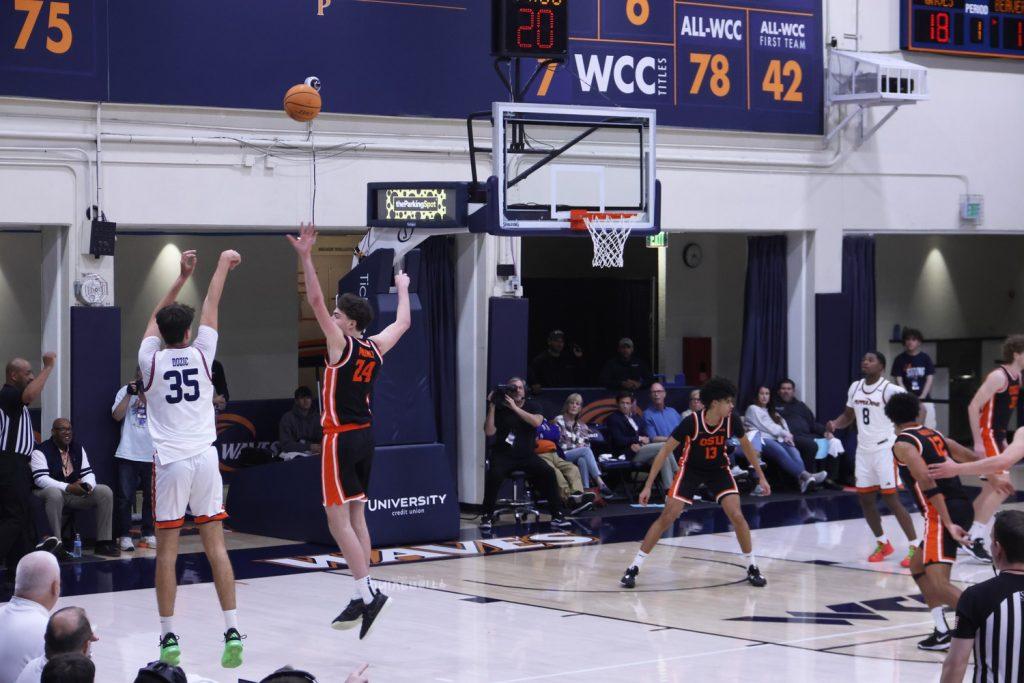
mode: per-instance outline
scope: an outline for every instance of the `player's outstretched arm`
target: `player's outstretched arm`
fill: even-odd
[[[300,236],[285,235],[298,255],[302,266],[307,300],[327,341],[329,359],[332,363],[338,361],[346,343],[344,335],[334,322],[331,315],[326,306],[323,294],[312,259],[312,249],[315,244],[317,233],[313,225],[300,224]]]
[[[195,268],[197,260],[197,252],[193,250],[186,250],[181,254],[179,275],[167,293],[155,307],[150,317],[144,334],[144,338],[159,336],[159,329],[156,323],[156,314],[163,308],[173,303]]]
[[[933,478],[947,478],[962,475],[989,475],[1007,471],[1024,457],[1024,438],[1015,438],[1004,452],[997,456],[989,458],[973,459],[968,461],[955,457],[960,453],[953,453],[954,457],[959,463],[947,461],[940,464],[931,465],[927,468]],[[969,450],[957,444],[958,448],[964,451]],[[1019,434],[1024,430],[1018,430]],[[972,451],[967,451],[973,455]]]
[[[740,437],[740,444],[745,456],[755,470],[762,488],[765,495],[771,495],[771,488],[763,471],[759,455],[746,435]]]
[[[675,450],[681,443],[670,435],[667,440],[664,442],[655,458],[652,462],[650,468],[650,473],[647,479],[644,487],[639,496],[639,501],[641,505],[646,505],[649,500],[653,483],[656,478],[656,474],[661,471],[661,468],[665,461]]]
[[[401,337],[411,326],[411,318],[409,296],[408,290],[410,282],[409,276],[400,270],[395,279],[396,287],[398,294],[398,304],[395,322],[370,339],[376,344],[381,355],[386,354],[398,342]]]
[[[996,393],[1002,389],[1005,383],[1004,373],[997,369],[989,373],[985,380],[976,392],[968,406],[968,415],[973,441],[974,450],[984,455],[984,447],[982,441],[980,420],[982,409]]]
[[[217,267],[211,279],[203,305],[200,320],[200,325],[209,327],[214,330],[218,330],[218,320],[219,306],[227,274],[241,263],[241,256],[235,250],[226,250],[220,254]]]

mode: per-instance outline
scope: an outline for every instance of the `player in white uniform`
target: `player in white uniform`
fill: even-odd
[[[237,623],[234,575],[225,545],[221,520],[227,517],[223,504],[223,488],[216,448],[214,393],[210,369],[215,355],[218,338],[218,307],[227,273],[242,261],[238,253],[230,250],[222,253],[202,307],[200,325],[194,343],[190,345],[194,309],[174,301],[196,266],[196,253],[188,250],[182,254],[179,277],[151,316],[138,355],[147,397],[148,423],[154,446],[154,510],[157,542],[156,590],[161,625],[160,660],[177,666],[182,653],[173,626],[179,532],[188,509],[199,527],[203,547],[213,571],[215,587],[224,616],[226,632],[221,665],[230,669],[242,665],[242,638]]]
[[[851,385],[848,391],[848,399],[844,413],[826,425],[829,432],[833,432],[856,423],[858,434],[855,468],[856,487],[865,518],[876,538],[876,548],[867,561],[880,562],[895,551],[885,535],[877,505],[877,496],[880,492],[883,500],[896,517],[910,544],[907,555],[900,566],[908,567],[915,550],[916,532],[910,515],[898,497],[898,469],[892,450],[895,443],[895,427],[883,411],[891,396],[906,390],[884,378],[886,359],[880,351],[870,351],[862,358],[861,369],[864,377]]]

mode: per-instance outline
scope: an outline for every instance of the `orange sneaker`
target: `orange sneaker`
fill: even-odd
[[[911,546],[908,550],[906,557],[901,561],[900,566],[904,568],[909,568],[911,561],[915,554],[916,548]]]
[[[886,541],[886,543],[877,542],[875,551],[869,556],[868,561],[871,562],[881,562],[888,556],[894,553],[894,550],[890,542]]]

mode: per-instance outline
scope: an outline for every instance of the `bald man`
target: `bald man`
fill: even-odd
[[[84,448],[73,440],[72,422],[64,417],[53,421],[51,438],[38,446],[32,453],[31,464],[33,481],[37,489],[35,493],[44,503],[52,535],[60,538],[63,510],[67,508],[77,510],[96,509],[97,542],[95,548],[95,554],[118,558],[121,552],[112,541],[112,524],[113,492],[108,486],[97,483]],[[61,558],[66,557],[66,549],[54,551]]]
[[[31,479],[29,463],[35,440],[28,406],[39,398],[45,384],[55,365],[56,355],[48,352],[43,358],[43,367],[38,376],[34,375],[30,364],[25,359],[16,358],[7,363],[5,370],[5,382],[0,389],[0,561],[5,561],[9,579],[22,556],[31,551],[35,538],[35,528],[31,513]]]
[[[43,672],[49,661],[65,655],[78,655],[89,656],[92,644],[98,640],[92,629],[84,609],[77,607],[67,607],[52,613],[46,627],[44,638],[44,654],[34,659],[27,664],[14,683],[40,683]],[[56,680],[72,680],[66,677]]]
[[[60,574],[57,562],[51,552],[37,551],[25,555],[17,565],[14,596],[10,602],[0,608],[0,683],[14,683],[21,672],[31,660],[44,654],[44,637],[50,612],[56,604],[60,596]]]

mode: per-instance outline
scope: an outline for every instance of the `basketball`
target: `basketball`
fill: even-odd
[[[321,109],[321,95],[312,87],[305,84],[297,84],[286,92],[283,103],[285,112],[295,121],[304,122],[310,121],[317,117]]]

